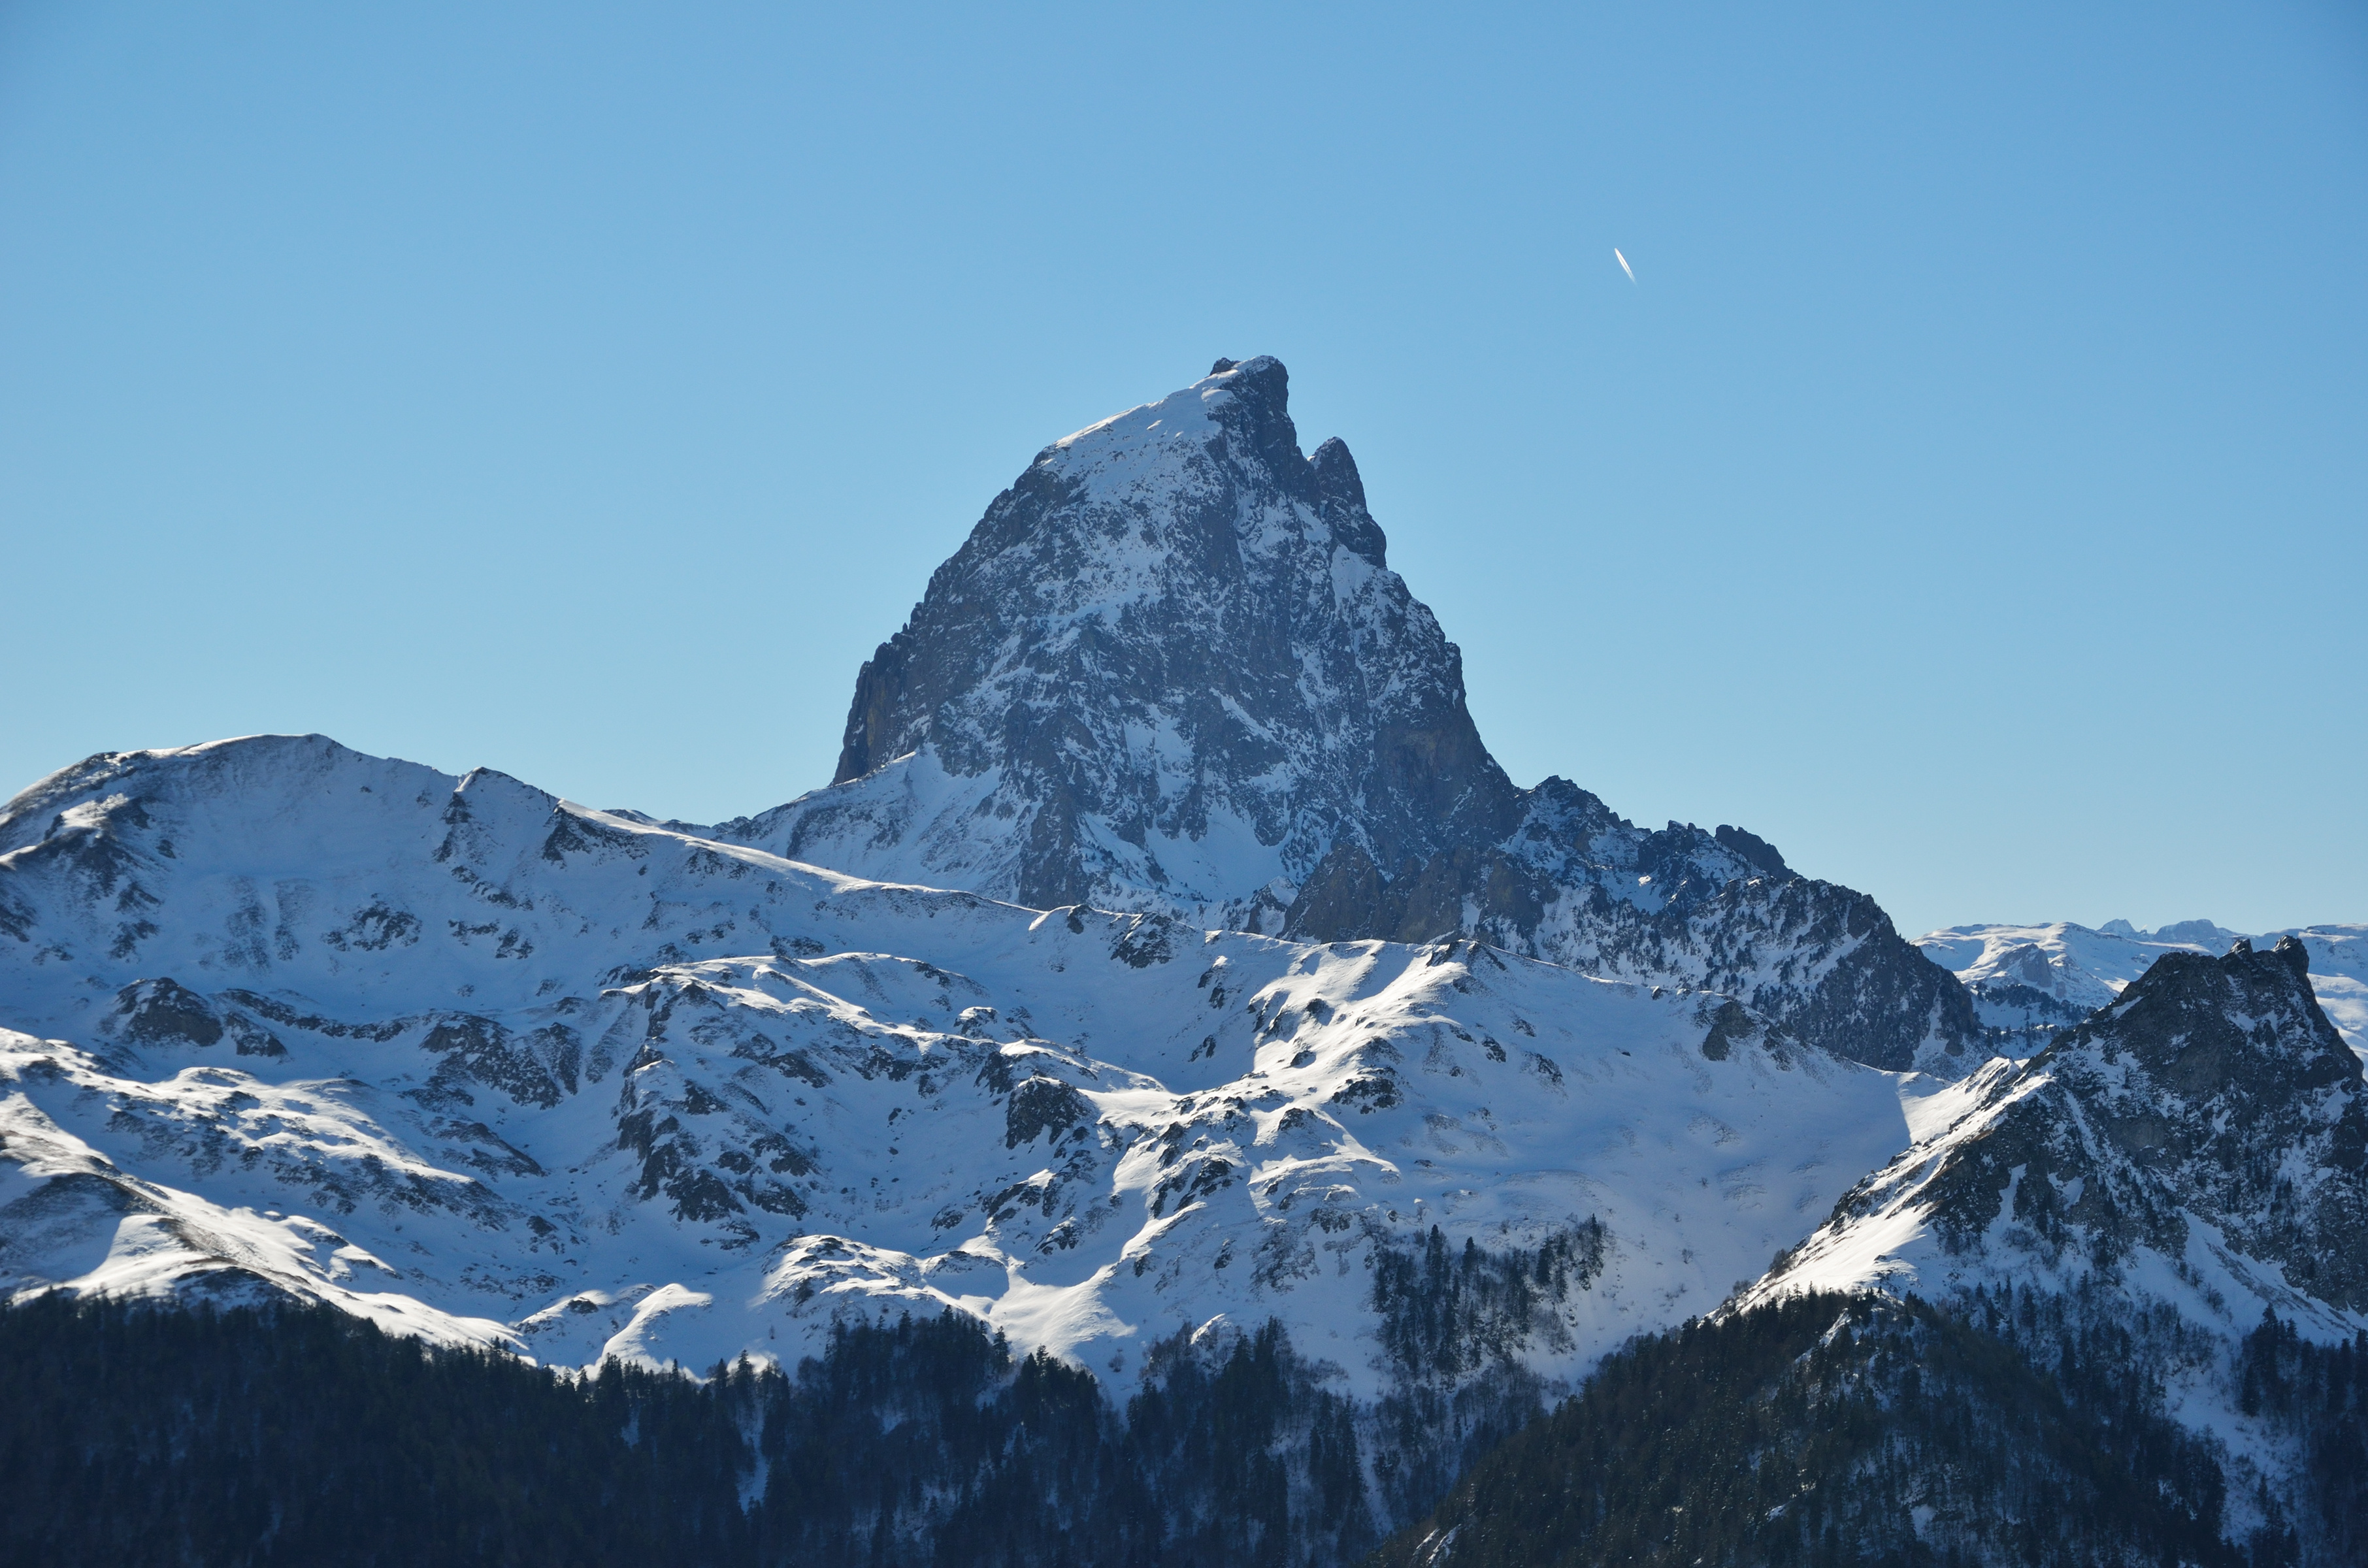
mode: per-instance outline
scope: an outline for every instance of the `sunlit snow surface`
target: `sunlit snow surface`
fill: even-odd
[[[442,1340],[508,1343],[542,1360],[581,1365],[607,1353],[702,1367],[740,1349],[793,1358],[839,1313],[957,1307],[1105,1372],[1131,1376],[1148,1340],[1183,1324],[1279,1318],[1352,1388],[1376,1384],[1370,1260],[1439,1226],[1452,1244],[1528,1244],[1594,1215],[1610,1232],[1607,1267],[1531,1352],[1542,1372],[1566,1376],[1628,1335],[1712,1309],[1905,1145],[1929,1085],[1744,1037],[1704,1053],[1715,998],[1611,983],[1462,943],[1304,945],[1091,911],[1035,912],[966,894],[860,881],[562,802],[495,773],[456,778],[307,738],[268,737],[96,760],[35,786],[0,821],[0,1290],[292,1290]]]

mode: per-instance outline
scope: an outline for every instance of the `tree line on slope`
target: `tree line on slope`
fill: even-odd
[[[2259,1419],[2293,1449],[2297,1458],[2294,1519],[2264,1490],[2256,1504],[2278,1540],[2280,1566],[2309,1560],[2348,1563],[2368,1562],[2368,1332],[2330,1348],[2301,1339],[2294,1325],[2265,1311],[2264,1321],[2245,1339],[2238,1365],[2239,1409]]]
[[[1293,1351],[1281,1327],[1173,1337],[1153,1347],[1143,1384],[1119,1406],[1089,1374],[1045,1356],[1018,1358],[973,1320],[955,1315],[840,1328],[793,1376],[747,1363],[717,1367],[706,1381],[609,1362],[590,1378],[543,1371],[502,1355],[432,1349],[324,1309],[281,1304],[197,1310],[44,1297],[1,1312],[0,1551],[13,1560],[263,1564],[334,1559],[359,1563],[676,1562],[975,1568],[1069,1562],[1126,1568],[1221,1562],[1261,1568],[1324,1568],[1360,1558],[1397,1522],[1422,1515],[1479,1455],[1544,1411],[1545,1388],[1518,1359],[1523,1346],[1568,1335],[1556,1310],[1601,1269],[1605,1233],[1592,1219],[1529,1248],[1450,1250],[1437,1228],[1413,1248],[1377,1248],[1373,1293],[1390,1384],[1377,1402],[1347,1400]]]
[[[1573,1340],[1559,1312],[1575,1290],[1590,1290],[1604,1263],[1608,1234],[1597,1217],[1548,1235],[1536,1248],[1484,1249],[1468,1237],[1461,1249],[1451,1248],[1436,1224],[1415,1247],[1375,1247],[1370,1302],[1379,1320],[1379,1343],[1389,1381],[1365,1423],[1378,1512],[1398,1522],[1421,1517],[1481,1456],[1546,1412],[1548,1389],[1520,1358],[1528,1350],[1568,1351]]]

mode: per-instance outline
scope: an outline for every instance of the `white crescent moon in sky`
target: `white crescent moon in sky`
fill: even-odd
[[[1620,251],[1615,245],[1614,250],[1615,258],[1627,275],[1633,286],[1635,282],[1634,272]]]

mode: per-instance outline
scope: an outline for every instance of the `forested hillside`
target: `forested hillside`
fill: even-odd
[[[1609,1359],[1577,1396],[1501,1441],[1538,1401],[1516,1378],[1452,1387],[1438,1377],[1438,1349],[1459,1336],[1397,1313],[1410,1362],[1395,1395],[1363,1405],[1327,1392],[1277,1327],[1164,1342],[1144,1385],[1121,1408],[1087,1373],[1042,1355],[1022,1358],[960,1314],[846,1330],[791,1375],[743,1361],[700,1379],[610,1362],[590,1378],[389,1335],[336,1311],[283,1306],[211,1311],[42,1298],[0,1313],[0,1563],[695,1564],[1133,1568],[1214,1563],[1290,1568],[1371,1560],[1374,1568],[1574,1564],[2193,1564],[2206,1568],[2356,1562],[2368,1534],[2368,1342],[2319,1348],[2271,1318],[2246,1340],[2237,1370],[2245,1411],[2295,1450],[2298,1495],[2231,1494],[2221,1452],[2161,1415],[2161,1389],[2130,1371],[2160,1351],[2052,1296],[1981,1297],[1960,1314],[1884,1298],[1805,1295],[1637,1342]],[[1432,1256],[1405,1272],[1430,1301],[1465,1299],[1511,1277],[1502,1259]],[[1376,1551],[1375,1505],[1424,1507],[1469,1466],[1431,1517]],[[1534,1279],[1561,1262],[1523,1258]]]
[[[2147,1351],[2113,1325],[2084,1322],[2076,1303],[2029,1294],[1977,1297],[1960,1314],[1883,1297],[1804,1294],[1637,1342],[1605,1362],[1582,1393],[1484,1459],[1433,1517],[1377,1552],[1372,1568],[1554,1568],[1597,1564],[2001,1565],[2193,1564],[2197,1567],[2360,1562],[2368,1343],[2315,1347],[2272,1319],[2246,1341],[2243,1374],[2248,1407],[2290,1410],[2292,1434],[2310,1445],[2308,1515],[2296,1518],[2265,1491],[2234,1500],[2214,1447],[2161,1415],[2161,1392],[2143,1372]]]
[[[893,1564],[1001,1568],[1030,1564],[1292,1564],[1352,1560],[1373,1543],[1352,1411],[1312,1384],[1277,1330],[1157,1348],[1157,1372],[1121,1412],[1085,1372],[1040,1355],[1019,1360],[972,1319],[952,1314],[844,1332],[792,1378],[742,1363],[704,1381],[608,1363],[591,1379],[543,1370],[499,1354],[433,1348],[324,1309],[182,1310],[45,1299],[0,1312],[0,1559],[11,1563],[269,1564]]]

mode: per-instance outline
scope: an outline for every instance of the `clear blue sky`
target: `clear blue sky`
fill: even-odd
[[[1286,359],[1305,445],[1337,433],[1357,452],[1395,563],[1462,645],[1482,733],[1521,783],[1559,771],[1640,821],[1741,822],[1810,871],[1872,891],[1910,931],[1966,919],[2214,919],[2245,927],[2368,915],[2368,12],[2337,0],[2203,5],[998,7],[125,5],[0,0],[0,538],[8,574],[0,790],[91,752],[302,729],[451,769],[487,764],[585,801],[707,820],[773,804],[828,778],[856,669],[992,498],[1047,440],[1254,352]]]

